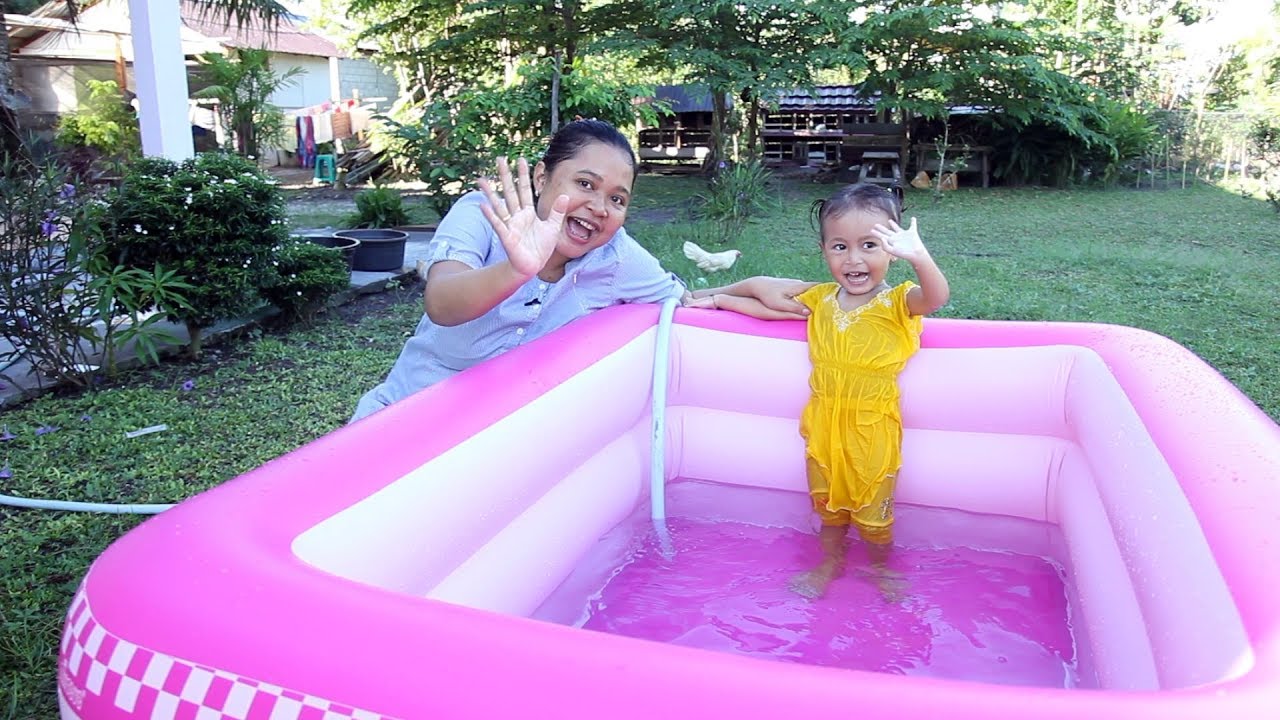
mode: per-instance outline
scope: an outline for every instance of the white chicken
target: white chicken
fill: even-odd
[[[712,272],[730,269],[742,253],[738,250],[730,250],[713,253],[708,252],[693,242],[687,241],[683,244],[683,251],[685,256],[695,263],[697,267],[705,272]]]

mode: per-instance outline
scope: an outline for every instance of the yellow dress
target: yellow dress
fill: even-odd
[[[805,439],[810,490],[816,507],[825,524],[856,524],[867,538],[867,531],[883,530],[887,541],[887,531],[892,522],[892,486],[901,462],[902,425],[897,378],[908,359],[918,350],[923,318],[911,315],[905,302],[908,291],[916,285],[910,281],[884,290],[862,306],[846,312],[837,303],[838,286],[835,282],[817,285],[796,298],[811,310],[807,323],[811,373],[811,397],[801,416],[800,432]]]

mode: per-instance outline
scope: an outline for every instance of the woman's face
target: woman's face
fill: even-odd
[[[552,172],[548,174],[544,163],[539,163],[534,170],[533,187],[538,196],[537,211],[539,217],[546,218],[558,196],[565,195],[570,199],[556,251],[567,260],[577,258],[609,241],[623,224],[630,201],[634,173],[629,155],[619,148],[600,142],[591,142],[579,149],[577,153],[558,163]]]

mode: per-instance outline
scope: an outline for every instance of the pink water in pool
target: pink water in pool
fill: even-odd
[[[897,513],[896,542],[888,564],[904,585],[897,600],[888,600],[873,581],[864,550],[854,542],[846,575],[833,583],[824,597],[811,601],[788,590],[788,579],[818,562],[821,556],[803,494],[726,487],[703,483],[681,483],[670,492],[666,537],[654,529],[644,510],[611,533],[534,616],[594,630],[787,662],[1008,684],[1066,687],[1092,684],[1081,680],[1063,565],[1051,556],[1060,552],[1055,529],[1038,523],[934,509],[903,507]]]

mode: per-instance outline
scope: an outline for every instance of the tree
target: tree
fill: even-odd
[[[430,102],[440,95],[449,96],[471,85],[517,85],[522,67],[530,65],[548,69],[551,94],[545,108],[552,131],[560,124],[564,79],[578,68],[582,50],[590,39],[602,37],[614,27],[632,27],[631,6],[621,2],[586,2],[578,0],[353,0],[349,12],[371,24],[360,36],[380,43],[408,86],[414,87],[414,98]]]
[[[0,151],[16,156],[22,153],[22,140],[14,112],[15,102],[8,29],[2,15],[26,7],[27,3],[19,4],[20,0],[0,0]],[[254,24],[270,29],[286,14],[286,9],[276,0],[194,0],[204,15],[221,19],[241,27]],[[73,23],[77,22],[80,10],[95,4],[98,0],[62,0],[67,20]],[[162,2],[178,2],[178,0],[155,0]]]
[[[815,0],[808,2],[705,0],[641,0],[642,8],[632,16],[653,18],[648,24],[635,27],[640,52],[650,61],[674,71],[687,68],[687,80],[710,88],[713,110],[711,162],[727,156],[726,143],[732,133],[729,98],[737,98],[746,120],[745,143],[751,156],[759,147],[759,113],[772,90],[813,84],[813,71],[837,64],[837,55],[831,51],[835,30],[848,24],[848,5],[837,0]],[[800,53],[798,48],[814,48]]]
[[[225,128],[232,133],[235,151],[246,157],[259,157],[261,141],[279,140],[284,134],[284,118],[281,110],[269,102],[269,98],[279,89],[292,83],[295,77],[303,72],[301,68],[295,67],[277,75],[270,66],[268,51],[262,49],[238,48],[233,50],[230,57],[217,53],[204,53],[199,57],[204,77],[211,83],[193,95],[199,98],[211,98],[219,101],[218,112]]]
[[[981,13],[965,0],[940,0],[926,6],[904,0],[889,0],[841,39],[841,46],[850,54],[861,53],[869,69],[861,87],[870,95],[878,96],[880,106],[897,110],[909,117],[914,115],[942,121],[944,130],[943,148],[948,142],[952,110],[962,105],[985,110],[996,125],[1015,130],[1037,121],[1088,144],[1097,138],[1088,121],[1096,116],[1088,87],[1050,65],[1047,59],[1071,49],[1070,45],[1038,23],[1023,23],[1004,19],[984,8]]]

